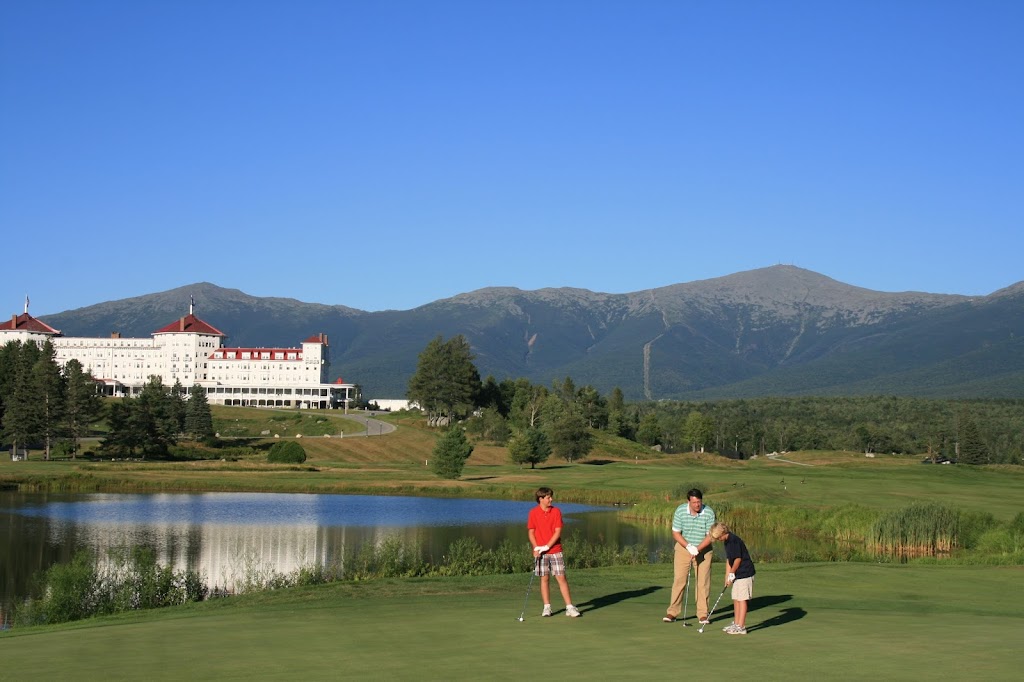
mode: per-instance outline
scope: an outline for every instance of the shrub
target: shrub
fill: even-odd
[[[55,564],[38,578],[37,597],[26,601],[18,609],[16,621],[24,625],[67,622],[95,616],[137,609],[164,607],[202,600],[208,595],[205,582],[199,573],[188,570],[180,572],[158,565],[151,550],[135,547],[131,552],[110,552],[105,567],[100,568],[94,554],[88,551],[78,552],[68,564]]]
[[[304,449],[298,442],[289,440],[275,443],[268,452],[267,461],[271,463],[302,463],[306,461],[306,453]]]

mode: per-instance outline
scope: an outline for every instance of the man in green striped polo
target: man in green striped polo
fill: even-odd
[[[663,622],[674,622],[679,618],[683,608],[684,593],[689,578],[691,565],[695,564],[697,577],[695,582],[696,612],[699,622],[706,624],[709,610],[708,605],[711,579],[712,541],[709,536],[710,526],[716,522],[715,511],[703,504],[701,491],[695,488],[688,491],[687,502],[678,506],[673,516],[672,529],[674,541],[674,575],[670,602]]]

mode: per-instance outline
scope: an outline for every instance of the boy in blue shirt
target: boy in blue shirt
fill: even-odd
[[[724,544],[727,562],[725,586],[732,586],[731,593],[734,609],[734,622],[722,630],[728,634],[747,635],[745,624],[749,601],[752,597],[753,578],[756,572],[745,543],[722,522],[716,522],[710,527],[709,536],[712,541],[722,541]]]

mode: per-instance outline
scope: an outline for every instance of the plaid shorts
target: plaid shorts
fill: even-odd
[[[565,564],[562,551],[554,554],[548,553],[541,555],[538,565],[535,571],[535,575],[539,576],[556,575],[554,576],[565,575]]]

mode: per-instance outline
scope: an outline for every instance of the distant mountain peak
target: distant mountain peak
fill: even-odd
[[[434,336],[464,334],[471,342],[481,374],[503,379],[523,377],[545,385],[570,375],[578,386],[590,384],[604,393],[619,386],[629,399],[882,392],[909,395],[1024,397],[1024,281],[985,297],[909,292],[881,292],[853,286],[798,266],[782,264],[619,295],[568,287],[527,290],[504,286],[488,287],[442,299],[411,310],[367,312],[340,305],[306,303],[288,298],[258,297],[203,281],[163,292],[114,301],[45,317],[45,322],[70,336],[107,336],[113,330],[130,337],[143,337],[188,313],[191,300],[195,301],[195,314],[230,336],[232,344],[243,346],[290,346],[321,332],[331,337],[331,375],[361,384],[369,397],[402,397],[421,351]]]

